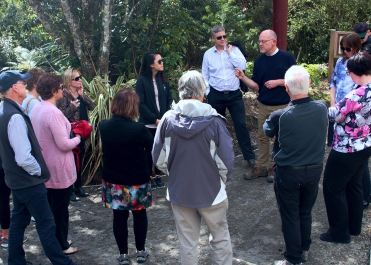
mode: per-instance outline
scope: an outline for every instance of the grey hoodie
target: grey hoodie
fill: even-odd
[[[167,199],[172,203],[179,206],[193,208],[201,208],[218,204],[227,198],[224,182],[231,178],[234,164],[234,157],[232,140],[226,127],[225,122],[225,118],[218,114],[212,107],[197,100],[190,99],[188,100],[182,100],[169,111],[165,113],[158,126],[152,153],[153,160],[157,167],[169,176]]]

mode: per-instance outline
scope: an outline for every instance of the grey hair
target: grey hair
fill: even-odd
[[[223,31],[225,31],[225,28],[219,25],[215,26],[214,26],[211,31],[212,37],[214,37],[216,33]]]
[[[302,66],[294,65],[287,70],[284,77],[285,83],[288,87],[291,94],[294,95],[304,94],[308,94],[308,92],[310,84],[310,75],[307,70],[303,67]]]
[[[206,89],[206,82],[202,75],[198,71],[194,70],[192,70],[187,72],[179,79],[178,84],[179,98],[183,100],[184,99],[190,99],[193,97],[192,96],[197,99],[201,98],[203,95]]]

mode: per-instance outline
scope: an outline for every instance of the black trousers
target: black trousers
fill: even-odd
[[[371,193],[370,195],[371,189],[371,185],[370,174],[368,165],[368,161],[367,159],[365,166],[364,171],[362,175],[362,179],[363,197],[363,201],[370,203],[370,199]]]
[[[113,232],[121,255],[122,254],[128,254],[128,227],[127,222],[129,215],[129,210],[113,210]],[[148,221],[146,212],[146,208],[142,210],[135,210],[131,211],[133,215],[133,224],[135,240],[136,248],[139,251],[145,250],[145,244],[148,226]]]
[[[145,150],[146,161],[147,163],[147,167],[151,176],[152,176],[152,169],[153,161],[151,151],[153,150]],[[157,129],[153,128],[147,128],[151,134],[153,138],[154,139],[156,132]],[[160,175],[161,173],[161,172],[155,165],[154,168],[155,175]]]
[[[9,229],[10,225],[10,197],[11,189],[6,185],[5,181],[5,177],[4,170],[0,168],[0,224],[2,229]]]
[[[302,252],[309,250],[311,243],[311,239],[312,217],[311,212],[318,194],[318,185],[323,168],[319,166],[316,168],[294,169],[286,167],[281,167],[277,165],[275,169],[275,181],[274,188],[278,206],[282,222],[282,230],[284,237],[286,248],[285,259],[294,264],[302,262]]]
[[[70,198],[72,191],[72,185],[68,188],[64,189],[47,189],[47,196],[51,211],[54,217],[56,227],[55,232],[56,237],[62,249],[62,250],[66,250],[70,247],[67,241],[68,236],[69,220],[69,214],[68,207],[70,202]]]
[[[239,90],[234,91],[227,94],[218,91],[210,87],[210,91],[207,97],[208,99],[208,103],[220,114],[225,117],[226,108],[228,108],[230,114],[233,121],[236,134],[239,145],[242,152],[245,160],[247,160],[255,158],[255,154],[252,149],[250,135],[246,124],[245,109],[244,103],[242,99],[242,92]]]
[[[346,241],[350,239],[350,235],[359,235],[361,231],[363,212],[363,200],[362,179],[362,175],[364,171],[366,162],[371,154],[371,146],[361,151],[350,153],[341,153],[331,149],[325,168],[323,184],[323,191],[327,214],[329,225],[329,232],[335,241]]]
[[[81,141],[79,145],[78,145],[80,149],[80,152],[78,156],[79,158],[79,164],[80,170],[78,170],[77,165],[76,158],[77,160],[77,155],[74,153],[75,164],[76,166],[77,177],[75,182],[74,185],[75,188],[79,188],[82,187],[82,174],[81,176],[82,170],[82,164],[85,152],[85,140],[81,138]]]

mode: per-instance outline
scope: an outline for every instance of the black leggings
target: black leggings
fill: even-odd
[[[129,210],[113,210],[113,232],[121,255],[122,254],[128,254],[128,227],[127,222],[129,215]],[[146,209],[142,210],[135,210],[131,211],[133,215],[133,225],[135,238],[136,248],[138,251],[145,250],[145,245],[146,237],[148,226],[148,221],[146,211]]]
[[[4,229],[9,229],[10,225],[10,197],[11,189],[6,185],[5,180],[5,176],[4,171],[1,167],[0,172],[0,220],[1,228]]]
[[[145,153],[147,164],[148,169],[151,176],[152,176],[152,171],[153,161],[151,153],[151,150],[146,150]],[[153,138],[151,139],[154,139],[156,133],[156,129],[154,128],[147,128],[151,134]],[[161,172],[155,165],[154,170],[155,175],[161,175]]]

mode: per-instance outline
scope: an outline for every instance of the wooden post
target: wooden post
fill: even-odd
[[[330,41],[329,54],[328,71],[328,80],[330,83],[331,78],[334,68],[334,56],[335,50],[334,52],[334,47],[336,40],[336,30],[334,29],[330,29]]]
[[[287,30],[288,8],[288,0],[273,0],[273,30],[277,35],[277,47],[282,50],[287,50]]]

